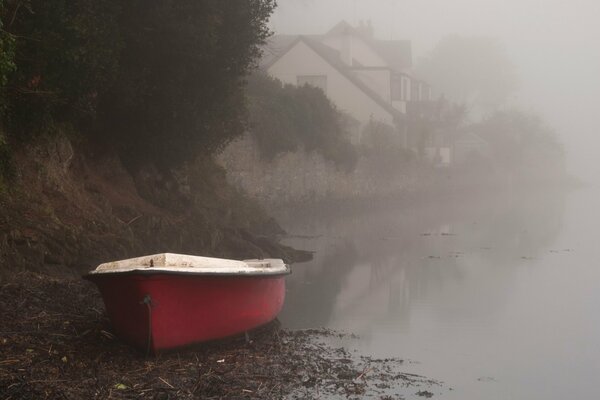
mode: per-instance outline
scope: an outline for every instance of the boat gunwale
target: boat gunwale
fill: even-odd
[[[88,273],[83,275],[82,278],[91,281],[96,278],[100,277],[129,276],[136,275],[141,276],[164,275],[184,276],[207,277],[233,277],[264,278],[282,277],[291,274],[292,272],[290,267],[286,265],[286,269],[273,272],[262,271],[242,272],[220,272],[192,271],[169,270],[163,269],[137,269],[121,271],[106,271],[95,273]]]
[[[290,273],[290,266],[281,259],[257,259],[237,260],[172,253],[159,253],[155,254],[110,262],[101,264],[92,271],[87,272],[87,275],[122,274],[129,272],[136,273],[159,273],[207,276],[211,275],[226,276],[230,275],[239,276],[253,276],[284,275]]]

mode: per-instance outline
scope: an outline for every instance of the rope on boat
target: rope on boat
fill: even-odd
[[[147,343],[146,356],[147,358],[150,354],[152,341],[152,299],[150,295],[146,294],[144,298],[140,304],[145,304],[147,308],[148,312],[148,334]]]

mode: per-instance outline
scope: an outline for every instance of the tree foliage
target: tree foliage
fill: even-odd
[[[3,23],[1,18],[0,21],[0,90],[3,90],[8,81],[10,75],[15,69],[14,55],[15,51],[15,39],[12,35],[3,29]],[[6,6],[4,0],[0,0],[0,15],[3,14]],[[0,91],[0,112],[1,114],[4,103],[4,98]]]
[[[112,141],[117,142],[126,156],[160,163],[170,163],[187,160],[202,152],[207,153],[217,150],[242,131],[244,111],[243,77],[259,54],[259,45],[269,36],[266,21],[274,6],[274,1],[164,0],[158,1],[134,0],[126,3],[121,18],[124,44],[121,56],[121,65],[115,84],[104,98],[102,109],[104,130]]]
[[[370,120],[364,127],[362,131],[361,154],[368,160],[368,164],[371,170],[379,177],[387,179],[395,176],[410,163],[415,160],[414,153],[405,147],[399,134],[396,128],[380,121]]]
[[[11,152],[9,147],[1,131],[0,134],[0,193],[3,189],[3,184],[4,178],[11,176],[14,171],[11,164]]]
[[[98,97],[106,87],[110,85],[118,65],[118,27],[116,23],[119,7],[115,1],[99,0],[8,0],[2,11],[3,28],[14,38],[15,70],[9,77],[4,94],[7,100],[7,114],[5,120],[9,133],[23,140],[44,132],[56,122],[78,122],[95,114]]]
[[[555,132],[546,126],[544,122],[538,115],[515,109],[508,109],[495,112],[480,122],[472,125],[469,129],[484,139],[490,144],[494,159],[506,169],[520,171],[526,168],[556,169],[560,170],[564,169],[564,149],[557,139]]]
[[[317,151],[325,158],[348,171],[353,169],[357,161],[357,153],[348,138],[345,125],[345,116],[340,113],[320,89],[307,85],[300,87],[285,85],[280,81],[269,77],[261,73],[256,73],[248,79],[248,100],[250,116],[250,129],[257,142],[263,158],[270,160],[279,154],[298,150]]]
[[[516,73],[502,45],[491,37],[467,37],[456,35],[451,35],[443,38],[428,55],[421,60],[417,67],[417,73],[430,83],[437,92],[449,97],[452,101],[482,108],[484,110],[492,110],[503,104],[506,99],[513,93],[517,86]]]
[[[1,94],[7,106],[2,120],[13,139],[26,140],[58,124],[72,124],[87,135],[116,149],[129,164],[153,163],[165,168],[191,159],[200,153],[214,151],[243,130],[244,112],[243,78],[259,54],[259,46],[269,34],[266,22],[275,5],[274,0],[133,0],[124,2],[119,0],[5,0],[0,12],[3,28],[0,45],[5,46],[5,37],[14,39],[14,60],[14,69],[10,63],[10,53],[4,53],[0,59],[0,77],[6,80]]]

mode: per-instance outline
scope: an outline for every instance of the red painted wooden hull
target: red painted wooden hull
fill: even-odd
[[[150,350],[154,352],[238,334],[267,323],[275,318],[282,309],[285,296],[285,275],[265,276],[242,276],[238,275],[206,276],[195,274],[180,274],[162,273],[148,274],[126,273],[86,275],[86,277],[98,286],[115,333],[124,341],[146,351],[150,337]]]

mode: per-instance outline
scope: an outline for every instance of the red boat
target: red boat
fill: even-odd
[[[290,273],[290,268],[278,259],[252,260],[241,261],[165,253],[102,264],[84,277],[98,286],[115,333],[124,341],[134,346],[154,353],[195,343],[239,334],[269,322],[277,316],[283,306],[285,294],[285,276]]]

